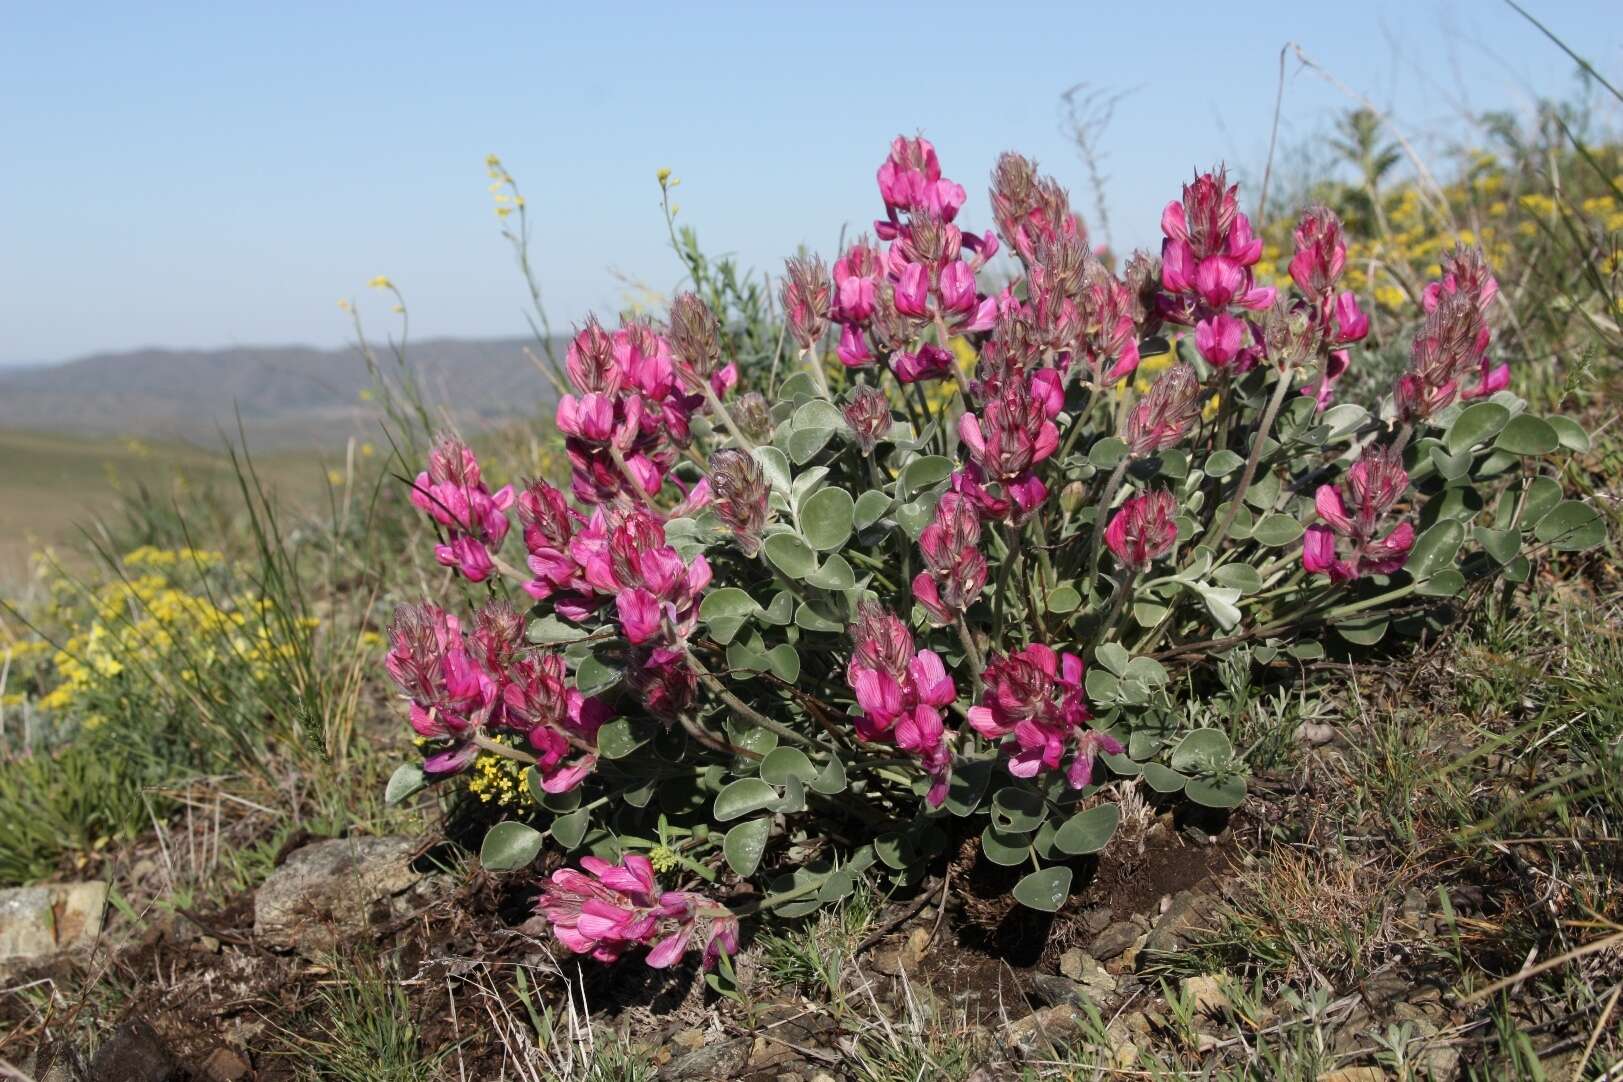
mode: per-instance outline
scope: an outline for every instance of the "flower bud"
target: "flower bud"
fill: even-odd
[[[1156,381],[1144,398],[1139,401],[1130,415],[1123,434],[1132,454],[1143,456],[1176,444],[1199,415],[1200,383],[1191,366],[1179,364],[1171,368]]]
[[[711,486],[715,496],[715,506],[719,516],[732,532],[742,553],[752,557],[760,550],[761,534],[766,524],[770,487],[761,467],[752,454],[738,449],[728,448],[716,452],[711,458]]]
[[[879,441],[890,431],[892,419],[889,401],[884,393],[872,387],[864,386],[858,388],[852,399],[843,409],[843,417],[863,455],[870,455]]]
[[[781,301],[790,332],[802,350],[811,350],[827,330],[831,306],[831,286],[828,272],[820,257],[793,257],[786,262],[786,277],[781,288]]]
[[[772,426],[769,407],[763,395],[758,392],[747,392],[731,405],[732,416],[744,434],[754,441],[760,442],[767,438],[771,431]]]
[[[704,301],[691,291],[677,294],[671,306],[669,340],[674,350],[677,370],[688,388],[701,388],[720,364],[719,330],[716,318]]]
[[[1156,490],[1129,498],[1112,518],[1106,529],[1105,540],[1111,551],[1122,564],[1136,571],[1168,552],[1176,542],[1177,530],[1175,501],[1171,493],[1164,490]]]

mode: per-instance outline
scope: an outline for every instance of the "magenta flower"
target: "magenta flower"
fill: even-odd
[[[1105,533],[1105,541],[1110,550],[1123,565],[1135,571],[1140,570],[1172,549],[1177,539],[1176,503],[1171,492],[1164,490],[1155,490],[1129,498],[1110,520]]]
[[[1408,476],[1401,463],[1401,452],[1394,448],[1368,450],[1350,470],[1346,481],[1352,509],[1337,486],[1326,484],[1315,492],[1315,507],[1322,522],[1309,527],[1304,538],[1303,565],[1308,572],[1325,574],[1334,582],[1346,582],[1371,574],[1391,574],[1401,569],[1416,537],[1412,525],[1405,520],[1381,536],[1383,522],[1408,486]]]
[[[1246,323],[1224,312],[1220,312],[1211,318],[1200,321],[1195,328],[1196,347],[1206,361],[1216,368],[1232,368],[1238,375],[1255,365],[1255,354],[1245,349],[1248,338],[1248,329]]]
[[[581,569],[583,581],[600,594],[614,598],[616,617],[624,634],[632,645],[650,644],[680,650],[697,626],[699,598],[711,578],[711,569],[703,554],[686,563],[666,541],[662,522],[640,508],[612,518],[599,510],[584,530],[574,535],[569,553]]]
[[[446,530],[446,540],[434,548],[436,560],[444,566],[457,568],[470,581],[481,582],[495,569],[490,552],[499,549],[510,527],[506,512],[514,504],[512,486],[505,486],[492,495],[483,482],[480,469],[472,450],[455,436],[441,434],[430,452],[428,467],[415,478],[410,495],[411,502]]]
[[[1069,653],[1060,654],[1043,644],[1032,644],[1005,657],[993,656],[983,674],[985,689],[981,703],[968,710],[969,725],[986,740],[1000,741],[1010,775],[1028,779],[1042,771],[1059,769],[1068,753],[1071,759],[1065,774],[1071,787],[1080,789],[1091,783],[1094,758],[1100,753],[1119,754],[1123,746],[1110,734],[1086,727],[1090,717],[1082,687],[1083,667],[1080,657]]]
[[[469,651],[457,619],[436,606],[426,603],[398,607],[389,629],[390,648],[385,660],[385,668],[410,701],[410,723],[418,735],[436,743],[424,763],[425,771],[432,774],[453,773],[466,767],[478,754],[472,739],[487,722],[495,699],[495,685]]]
[[[922,531],[919,542],[928,570],[919,573],[912,582],[913,598],[923,607],[938,626],[952,623],[968,609],[984,589],[988,571],[986,559],[977,547],[981,532],[978,512],[974,504],[956,493],[947,492],[938,501],[932,522]]]
[[[879,287],[883,274],[880,251],[863,236],[847,249],[844,255],[835,262],[833,270],[834,296],[830,317],[835,321],[860,328],[872,317],[876,306]]]
[[[967,197],[962,186],[943,178],[935,149],[929,141],[921,137],[911,139],[899,136],[892,143],[889,155],[879,168],[877,177],[888,218],[874,224],[880,238],[888,240],[896,236],[899,228],[898,212],[926,212],[943,221],[951,221]]]
[[[1034,377],[1004,387],[976,413],[965,413],[959,418],[958,435],[971,458],[970,464],[953,475],[953,490],[975,501],[981,512],[992,519],[1023,521],[1046,497],[1046,489],[1032,468],[1058,450],[1058,429],[1051,418],[1057,412],[1051,384]]]
[[[556,654],[531,654],[513,663],[503,694],[506,726],[523,730],[537,754],[537,768],[544,792],[559,793],[573,789],[596,765],[596,731],[612,717],[612,711],[600,700],[583,696],[568,680],[563,657]]]
[[[1428,284],[1421,297],[1426,319],[1413,340],[1410,369],[1399,379],[1395,394],[1399,415],[1407,422],[1422,420],[1451,403],[1457,397],[1474,398],[1493,394],[1509,385],[1509,365],[1494,365],[1487,354],[1493,337],[1485,316],[1499,289],[1480,249],[1459,247],[1444,258],[1442,280]]]
[[[1163,213],[1162,284],[1164,291],[1159,301],[1162,316],[1169,321],[1191,327],[1233,305],[1252,310],[1263,310],[1273,302],[1275,289],[1255,285],[1252,268],[1261,257],[1262,241],[1253,234],[1248,218],[1238,210],[1237,186],[1228,186],[1224,169],[1198,175],[1192,183],[1184,185],[1182,201],[1169,202]]]
[[[945,379],[950,376],[954,359],[950,352],[932,343],[924,343],[915,351],[899,351],[893,354],[890,360],[891,369],[898,381],[905,384],[929,380]]]
[[[1294,232],[1295,252],[1289,266],[1289,273],[1298,288],[1311,304],[1317,307],[1329,301],[1343,272],[1346,259],[1346,248],[1339,219],[1332,211],[1322,206],[1315,206],[1304,213]]]
[[[862,711],[855,719],[856,735],[865,742],[888,743],[917,757],[931,782],[926,799],[931,806],[938,806],[945,798],[951,770],[951,751],[940,712],[956,699],[956,687],[937,654],[929,650],[915,650],[912,637],[902,621],[876,604],[867,602],[860,606],[851,633],[854,648],[847,670],[847,679]]]
[[[560,868],[545,883],[536,908],[549,922],[556,938],[569,950],[605,962],[617,961],[626,951],[642,946],[652,947],[645,961],[652,968],[666,968],[678,962],[696,938],[702,943],[705,969],[712,968],[722,954],[735,954],[738,943],[738,922],[729,909],[695,892],[660,891],[650,860],[639,854],[628,854],[619,865],[591,856],[580,858],[581,870]]]

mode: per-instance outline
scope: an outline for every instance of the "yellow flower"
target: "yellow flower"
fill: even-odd
[[[370,288],[381,289],[394,289],[392,281],[386,276],[380,275],[372,278],[368,283]]]
[[[666,167],[662,167],[657,170],[656,175],[658,182],[663,186],[670,179],[672,171]]]

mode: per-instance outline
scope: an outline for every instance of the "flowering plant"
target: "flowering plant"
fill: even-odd
[[[556,864],[539,907],[566,948],[606,960],[647,945],[649,965],[668,966],[692,945],[711,963],[736,948],[739,915],[799,916],[843,897],[864,874],[912,884],[959,837],[978,834],[984,860],[1029,870],[1012,889],[1023,905],[1054,911],[1069,897],[1075,860],[1108,844],[1126,787],[1226,810],[1244,799],[1244,772],[1223,730],[1188,725],[1172,696],[1170,669],[1209,666],[1233,651],[1280,666],[1415,634],[1447,618],[1453,600],[1497,580],[1524,581],[1538,552],[1596,544],[1603,528],[1593,507],[1565,498],[1545,456],[1588,445],[1574,421],[1534,416],[1508,388],[1510,368],[1493,350],[1494,276],[1479,252],[1458,247],[1423,296],[1409,368],[1382,403],[1337,402],[1337,384],[1370,326],[1360,297],[1341,287],[1347,248],[1335,214],[1312,207],[1297,224],[1287,287],[1263,285],[1254,272],[1263,248],[1221,168],[1195,177],[1164,210],[1160,255],[1137,251],[1117,272],[1091,245],[1062,188],[1019,155],[1004,154],[991,175],[992,232],[966,229],[968,198],[924,138],[897,138],[878,171],[881,218],[834,261],[791,259],[781,286],[783,337],[794,349],[764,387],[746,388],[723,349],[719,318],[693,293],[676,297],[666,321],[586,322],[569,344],[557,420],[571,464],[568,495],[543,479],[491,492],[469,447],[448,437],[435,447],[411,497],[441,535],[434,557],[483,596],[468,619],[423,602],[396,615],[387,660],[426,756],[390,781],[395,800],[490,755],[520,764],[534,805],[490,830],[481,856],[491,868],[527,868],[547,846]],[[660,891],[654,871],[680,873],[683,889]]]

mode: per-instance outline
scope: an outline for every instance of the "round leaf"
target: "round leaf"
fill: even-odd
[[[897,496],[905,500],[949,477],[953,469],[953,462],[944,456],[932,455],[913,459],[902,469],[897,481]]]
[[[495,871],[510,871],[528,866],[540,852],[544,839],[541,833],[528,825],[514,821],[503,821],[493,826],[486,834],[480,849],[480,862],[486,868]]]
[[[1047,603],[1049,611],[1055,613],[1068,613],[1077,609],[1081,604],[1081,595],[1075,588],[1069,585],[1061,585],[1048,594]]]
[[[818,560],[812,549],[799,537],[789,533],[778,533],[767,538],[762,547],[769,561],[791,579],[803,579],[818,568]]]
[[[791,776],[799,777],[803,781],[810,782],[819,775],[818,769],[803,751],[792,747],[778,747],[765,757],[760,766],[760,775],[763,780],[776,785],[786,784]]]
[[[772,821],[771,817],[767,816],[740,823],[728,830],[723,843],[723,850],[726,861],[735,874],[746,878],[754,873],[760,863],[770,836]]]
[[[1547,417],[1548,422],[1556,432],[1561,446],[1579,453],[1588,453],[1592,445],[1589,434],[1578,422],[1563,416]]]
[[[1510,410],[1498,403],[1489,401],[1475,403],[1462,410],[1450,427],[1444,438],[1445,446],[1450,454],[1458,454],[1491,439],[1504,429],[1510,418]]]
[[[549,831],[554,839],[566,850],[573,850],[581,843],[590,825],[590,814],[585,808],[557,817],[551,825]]]
[[[801,534],[812,547],[821,551],[831,551],[840,548],[851,535],[854,521],[854,499],[842,488],[830,487],[819,490],[807,499],[800,512]]]
[[[1226,734],[1215,728],[1195,729],[1186,735],[1170,755],[1171,768],[1187,774],[1207,772],[1230,761],[1233,756],[1232,744]]]
[[[859,530],[865,529],[880,519],[890,507],[892,502],[891,498],[879,490],[867,490],[855,500],[853,525]]]
[[[1494,443],[1494,448],[1518,455],[1529,456],[1548,454],[1560,447],[1560,439],[1555,429],[1548,422],[1530,415],[1524,414],[1514,418],[1507,424]]]
[[[1257,524],[1252,533],[1253,538],[1263,545],[1271,547],[1280,547],[1293,543],[1302,537],[1305,529],[1298,521],[1287,515],[1279,513],[1266,514]]]
[[[1026,834],[1002,833],[989,824],[983,831],[981,842],[982,852],[990,862],[1006,867],[1014,867],[1025,863],[1030,854],[1030,839]]]
[[[1120,807],[1113,803],[1108,803],[1080,812],[1069,819],[1058,829],[1054,839],[1055,846],[1064,853],[1071,855],[1082,855],[1094,853],[1103,849],[1114,833],[1120,820]]]
[[[1442,519],[1426,530],[1417,538],[1405,564],[1406,570],[1417,580],[1424,580],[1452,565],[1465,536],[1465,526],[1456,519]]]
[[[1226,449],[1220,449],[1207,458],[1204,468],[1206,473],[1211,477],[1220,478],[1232,473],[1243,465],[1244,459],[1233,451]]]
[[[824,590],[839,591],[850,589],[855,585],[855,575],[848,561],[842,556],[836,553],[829,556],[819,569],[806,577],[805,582]]]
[[[1185,794],[1192,801],[1206,807],[1224,809],[1236,807],[1243,801],[1246,790],[1244,779],[1236,775],[1218,777],[1206,777],[1190,778],[1185,787]]]
[[[1036,829],[1042,820],[1044,801],[1040,794],[1008,785],[994,794],[992,802],[994,822],[1004,831],[1027,831]]]
[[[1548,543],[1557,550],[1576,551],[1597,546],[1605,540],[1605,525],[1599,510],[1582,501],[1568,500],[1562,502],[1537,522],[1533,529],[1534,536],[1538,541]]]
[[[731,782],[718,793],[714,803],[713,815],[716,820],[726,822],[767,808],[776,803],[780,797],[774,788],[759,778],[743,778]]]
[[[744,590],[734,587],[720,587],[707,592],[702,599],[699,610],[700,619],[708,623],[718,618],[748,617],[758,611],[761,606]]]
[[[1062,865],[1029,873],[1016,884],[1012,893],[1016,900],[1029,908],[1044,912],[1056,912],[1068,898],[1072,879],[1072,869]]]
[[[787,683],[794,683],[798,678],[801,666],[799,655],[794,646],[788,643],[780,643],[769,650],[766,655],[768,666],[774,674]]]
[[[397,804],[422,790],[426,785],[425,774],[420,764],[408,763],[399,765],[391,775],[387,783],[385,793],[385,803],[389,805]]]
[[[597,743],[599,755],[606,759],[612,760],[626,757],[647,741],[647,736],[637,730],[630,719],[621,717],[614,719],[600,727],[597,734]]]

